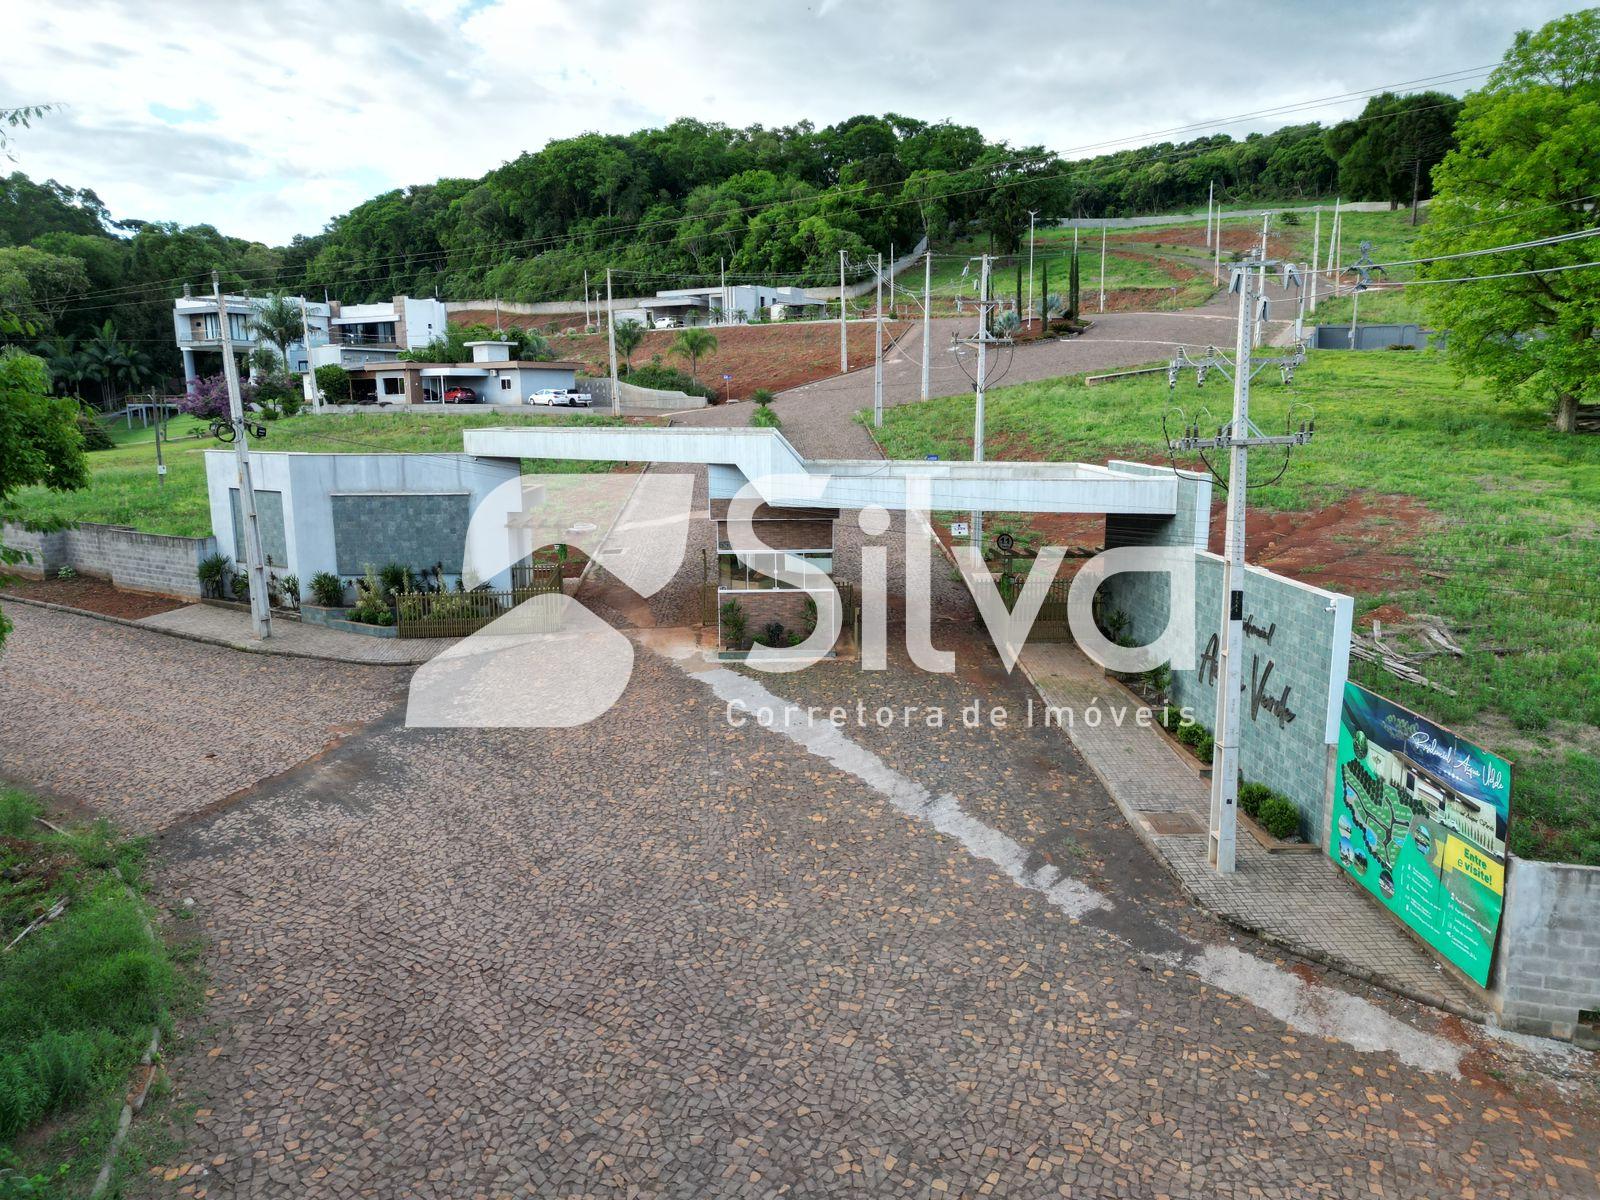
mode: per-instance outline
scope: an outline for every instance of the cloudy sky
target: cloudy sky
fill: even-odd
[[[229,234],[276,242],[319,230],[327,220],[380,191],[450,175],[474,176],[549,140],[590,130],[625,132],[687,116],[733,124],[830,123],[855,113],[892,111],[977,125],[990,137],[1076,154],[1143,143],[1158,131],[1494,64],[1516,31],[1582,6],[1543,0],[1349,0],[1339,5],[1251,0],[1149,0],[996,6],[953,0],[371,0],[248,0],[202,5],[141,0],[68,0],[47,4],[8,0],[0,107],[58,101],[66,106],[13,138],[11,169],[95,190],[117,215],[213,224]],[[1360,109],[1358,100],[1219,126],[1236,135],[1293,121],[1338,119]],[[1480,82],[1481,73],[1448,86],[1457,93]]]

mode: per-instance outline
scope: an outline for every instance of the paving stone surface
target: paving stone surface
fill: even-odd
[[[1451,975],[1384,910],[1349,885],[1322,853],[1268,853],[1241,824],[1236,837],[1236,873],[1219,876],[1208,861],[1209,786],[1155,728],[1129,721],[1091,725],[1079,720],[1069,733],[1074,743],[1121,803],[1129,821],[1141,821],[1144,813],[1185,813],[1195,818],[1199,833],[1167,833],[1144,821],[1156,849],[1196,898],[1209,908],[1246,926],[1309,950],[1359,974],[1373,976],[1429,1001],[1471,1013],[1489,1013],[1487,993]],[[1078,714],[1133,702],[1073,645],[1028,645],[1022,661],[1046,702]]]
[[[1596,1117],[1558,1094],[1540,1065],[1427,1010],[1360,988],[1332,988],[1316,969],[1230,936],[1190,906],[1136,840],[1067,738],[1026,723],[1027,684],[948,624],[938,643],[964,647],[955,676],[912,675],[905,662],[866,676],[843,662],[762,678],[639,649],[633,682],[615,709],[591,726],[549,731],[405,730],[394,707],[328,751],[167,829],[159,841],[155,899],[168,910],[190,896],[207,943],[208,1003],[169,1058],[179,1110],[194,1106],[179,1154],[129,1194],[190,1197],[865,1196],[1295,1197],[1586,1196],[1600,1188]],[[45,735],[89,747],[71,785],[106,802],[123,787],[122,761],[138,755],[174,813],[193,803],[177,714],[224,707],[247,738],[337,694],[345,711],[373,704],[374,669],[258,659],[125,628],[99,638],[58,614],[24,613],[0,669],[8,747]],[[828,736],[729,723],[724,692],[872,712]],[[62,679],[102,697],[159,668],[187,682],[155,697],[169,737],[146,742],[117,709],[52,701]],[[1007,726],[878,727],[875,708],[906,704],[955,711],[1009,706]]]
[[[363,635],[283,618],[272,621],[272,637],[262,642],[254,637],[249,613],[209,605],[193,604],[141,619],[141,624],[160,630],[227,645],[237,649],[281,655],[378,664],[409,665],[424,663],[458,639],[450,638],[389,638]]]

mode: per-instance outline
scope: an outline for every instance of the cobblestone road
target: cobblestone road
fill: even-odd
[[[122,627],[90,630],[60,613],[26,612],[0,667],[0,762],[23,763],[30,743],[85,747],[52,784],[109,809],[134,779],[141,815],[163,827],[156,880],[164,907],[191,896],[210,943],[208,1009],[170,1059],[180,1104],[197,1106],[182,1154],[140,1194],[224,1197],[769,1196],[1593,1196],[1600,1187],[1595,1125],[1535,1073],[1554,1069],[1413,1006],[1322,983],[1318,972],[1230,938],[1189,908],[1142,850],[1065,738],[1026,722],[1026,687],[969,644],[956,676],[862,675],[843,662],[761,679],[641,649],[629,692],[601,722],[547,732],[405,730],[396,707],[318,756],[280,771],[293,747],[276,744],[256,786],[215,803],[219,786],[198,774],[184,726],[232,722],[243,743],[288,728],[317,750],[316,724],[383,709],[395,676],[382,669],[261,661]],[[826,736],[727,722],[732,694],[871,714]],[[146,738],[113,697],[153,671],[172,686],[143,689],[143,713],[165,736]],[[947,727],[877,726],[878,706],[945,712]],[[1011,711],[1005,729],[959,718],[970,705]]]

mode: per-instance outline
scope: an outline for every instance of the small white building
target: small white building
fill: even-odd
[[[513,343],[494,340],[468,342],[474,356],[470,363],[386,361],[351,369],[352,399],[357,404],[416,405],[439,403],[475,403],[505,405],[524,405],[533,393],[549,389],[571,391],[582,362],[521,360],[511,358]]]
[[[655,327],[659,321],[666,320],[677,326],[742,324],[763,316],[781,319],[824,310],[827,302],[809,297],[803,288],[755,284],[731,284],[722,286],[661,290],[653,297],[640,301],[639,310],[647,327]]]

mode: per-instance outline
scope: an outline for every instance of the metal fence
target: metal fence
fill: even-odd
[[[406,592],[395,595],[396,637],[404,638],[462,637],[472,634],[540,595],[563,593],[559,563],[538,563],[513,566],[511,590],[476,589],[469,591]],[[560,613],[554,606],[523,607],[512,633],[550,633],[561,629]]]

